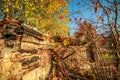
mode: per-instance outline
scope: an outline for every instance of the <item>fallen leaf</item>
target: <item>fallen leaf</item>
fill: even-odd
[[[56,76],[55,76],[51,79],[54,80],[58,80]]]

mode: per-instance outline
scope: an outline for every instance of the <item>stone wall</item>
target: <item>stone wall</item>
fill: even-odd
[[[33,52],[34,53],[30,52],[21,52],[23,53],[16,51],[15,51],[12,49],[7,48],[3,48],[1,51],[0,56],[1,56],[0,63],[0,80],[21,80],[19,79],[26,80],[44,80],[47,76],[49,72],[51,65],[50,65],[51,63],[50,58],[51,60],[50,54],[50,50],[46,50],[42,49],[37,51],[37,53]]]
[[[50,47],[49,42],[46,38],[48,37],[43,34],[42,34],[37,31],[36,31],[30,27],[13,20],[2,20],[4,21],[0,21],[0,80],[45,80],[48,75],[49,72],[51,67],[51,51]],[[23,30],[25,31],[22,31]]]

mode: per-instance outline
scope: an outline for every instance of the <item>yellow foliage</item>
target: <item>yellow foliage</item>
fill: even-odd
[[[63,39],[63,45],[66,46],[68,45],[68,42],[66,38],[64,41]]]
[[[52,46],[53,50],[54,49],[57,47],[57,43],[53,43]]]
[[[13,4],[13,7],[14,9],[19,11],[20,9],[20,11],[21,12],[16,14],[20,14],[16,16],[21,19],[19,20],[23,20],[28,24],[32,26],[34,26],[39,30],[44,33],[48,33],[52,35],[60,34],[58,35],[63,36],[64,36],[68,34],[68,32],[69,28],[65,25],[70,22],[69,21],[67,17],[68,13],[68,4],[63,0],[31,0],[33,1],[26,0],[20,1],[22,0],[12,0],[14,1],[8,0],[10,1],[2,0],[5,2],[4,7],[6,8],[3,8],[4,12],[9,12],[8,4]],[[59,16],[63,16],[62,20],[61,18],[60,20]],[[0,8],[2,9],[1,6]],[[22,8],[22,13],[21,11]]]
[[[58,63],[54,61],[52,61],[52,65],[53,63],[54,65]]]

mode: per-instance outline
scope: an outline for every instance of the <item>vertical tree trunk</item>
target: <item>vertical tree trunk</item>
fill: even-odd
[[[11,2],[8,8],[9,8],[9,17],[12,19],[16,18],[15,17],[13,6],[13,4]]]

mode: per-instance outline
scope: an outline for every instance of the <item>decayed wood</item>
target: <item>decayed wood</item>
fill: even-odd
[[[30,80],[40,80],[38,79],[38,76],[41,78],[41,80],[44,80],[46,75],[47,76],[49,72],[49,69],[50,69],[50,51],[44,50],[41,49],[41,50],[38,50],[37,52],[34,53],[35,54],[31,53],[31,51],[28,51],[28,52],[23,52],[23,53],[21,53],[17,51],[12,51],[13,49],[4,48],[4,49],[3,48],[1,53],[2,53],[2,61],[0,62],[1,64],[0,66],[3,69],[0,71],[0,73],[2,73],[2,75],[0,77],[1,80],[6,80],[9,79],[11,75],[14,75],[12,76],[12,79],[20,80],[21,77],[23,80],[28,80],[29,79],[29,77],[31,78]],[[39,73],[37,73],[38,75],[35,76],[34,74],[37,72],[39,72]],[[31,78],[31,75],[34,75],[34,78],[33,77]],[[41,70],[43,70],[42,73]],[[4,75],[7,75],[7,76],[4,76]],[[19,76],[19,77],[16,77],[16,76]],[[40,72],[38,70],[40,70]],[[11,71],[13,72],[11,73]],[[30,76],[28,77],[28,75]],[[43,79],[42,77],[44,77]],[[37,76],[37,79],[36,79]],[[11,70],[9,71],[9,70]],[[6,73],[6,72],[8,72]],[[8,57],[7,56],[8,56]],[[18,68],[17,68],[18,67]],[[44,69],[45,68],[45,69]],[[43,75],[44,74],[44,75]],[[42,76],[41,75],[42,75]],[[27,76],[27,77],[26,76]],[[40,76],[41,76],[41,77]]]
[[[6,19],[2,21],[0,21],[0,28],[1,28],[0,32],[1,34],[1,30],[5,27],[5,25],[9,23],[10,24],[14,26],[18,26],[14,29],[16,29],[15,32],[16,33],[21,34],[19,33],[23,33],[29,35],[36,38],[40,40],[44,40],[45,35],[35,30],[31,27],[24,24],[16,20],[12,19]],[[12,28],[14,28],[13,26]],[[23,32],[22,31],[23,29]]]
[[[4,46],[4,43],[3,45],[4,41],[3,39],[0,39],[0,48],[1,50]]]
[[[6,19],[2,21],[0,21],[0,80],[45,80],[48,75],[51,65],[51,56],[50,44],[48,40],[45,39],[48,37],[43,34],[20,22],[12,19]]]

